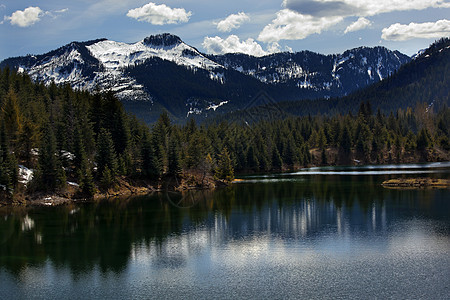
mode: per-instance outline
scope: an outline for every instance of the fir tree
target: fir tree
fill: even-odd
[[[4,122],[5,129],[5,133],[8,141],[11,145],[12,151],[15,151],[21,132],[23,123],[22,122],[22,115],[18,103],[17,95],[11,87],[3,102],[2,107],[2,118]]]
[[[351,140],[350,133],[348,127],[349,126],[344,126],[340,140],[340,146],[344,154],[349,154],[351,149]]]
[[[92,174],[91,169],[86,159],[85,159],[81,162],[81,166],[78,172],[79,184],[82,195],[89,198],[94,196],[94,195],[96,191],[94,180]]]
[[[321,152],[321,164],[324,166],[328,165],[328,161],[327,157],[326,150],[323,148]]]
[[[177,145],[176,141],[172,138],[169,142],[168,164],[168,174],[173,175],[178,175],[181,171],[180,156],[180,152]]]
[[[430,146],[430,140],[428,132],[425,128],[422,128],[418,135],[417,140],[417,149],[420,150],[424,150]]]
[[[219,158],[217,163],[217,167],[215,171],[215,177],[220,180],[223,180],[227,182],[231,182],[234,178],[234,170],[232,161],[229,153],[227,149],[225,147],[219,155]]]
[[[96,157],[97,165],[97,172],[101,177],[107,167],[112,177],[115,177],[118,173],[118,166],[117,155],[115,151],[114,144],[110,133],[105,129],[101,128],[98,136],[97,147],[98,148]]]
[[[283,162],[280,154],[277,148],[275,147],[273,147],[272,154],[272,168],[276,170],[281,170],[283,165]]]
[[[163,174],[160,172],[161,168],[157,159],[154,154],[152,143],[149,133],[145,132],[142,139],[141,154],[141,172],[145,177],[149,177],[153,179],[159,178]]]
[[[115,176],[111,170],[109,168],[107,164],[103,170],[100,180],[100,185],[103,190],[107,190],[113,187],[115,183]]]
[[[38,176],[36,176],[39,183],[38,189],[53,191],[57,189],[65,186],[66,182],[65,172],[56,153],[57,149],[55,136],[53,132],[53,128],[51,123],[48,123],[44,130],[43,138],[39,152],[39,157]]]

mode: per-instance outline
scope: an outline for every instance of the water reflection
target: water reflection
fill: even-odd
[[[130,263],[144,260],[156,270],[184,268],[189,257],[194,254],[209,252],[208,260],[214,259],[214,253],[225,247],[235,263],[273,251],[285,251],[294,249],[324,251],[349,251],[357,245],[377,249],[388,249],[391,245],[391,239],[395,225],[404,222],[412,222],[417,225],[413,220],[424,220],[441,226],[434,225],[425,232],[431,236],[449,236],[449,190],[387,190],[379,186],[380,177],[372,176],[361,177],[341,176],[310,176],[295,179],[261,183],[245,183],[215,192],[201,191],[195,193],[195,201],[189,197],[189,207],[170,204],[186,200],[185,196],[177,195],[169,202],[165,193],[130,199],[118,199],[94,203],[52,208],[37,208],[30,210],[13,210],[5,212],[0,220],[1,241],[0,256],[0,268],[20,277],[30,267],[42,267],[50,261],[57,270],[67,268],[75,277],[96,270],[102,273],[113,272],[119,274],[125,270]]]

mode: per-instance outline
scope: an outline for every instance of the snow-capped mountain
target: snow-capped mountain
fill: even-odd
[[[334,55],[323,55],[307,51],[292,53],[278,53],[263,57],[254,57],[243,54],[230,54],[208,57],[228,68],[234,69],[256,78],[262,82],[273,84],[279,84],[297,87],[301,89],[312,89],[326,96],[328,90],[328,96],[344,95],[387,77],[397,70],[403,64],[410,61],[409,57],[397,51],[391,51],[382,47],[369,48],[365,46],[346,51],[342,54]]]
[[[264,91],[276,101],[297,100],[308,98],[333,97],[342,96],[389,76],[411,59],[406,55],[380,47],[371,48],[363,47],[350,50],[338,55],[323,55],[307,51],[292,53],[278,53],[262,57],[254,57],[243,54],[205,55],[185,43],[177,36],[166,33],[151,36],[131,44],[102,39],[85,42],[73,42],[51,52],[41,55],[10,58],[0,63],[0,67],[9,66],[28,73],[32,78],[46,83],[69,84],[75,88],[91,91],[98,88],[115,92],[131,111],[138,114],[162,108],[180,118],[195,114],[204,114],[247,107],[260,91]]]
[[[98,87],[103,90],[113,90],[118,97],[124,100],[151,100],[151,96],[141,84],[137,83],[135,79],[125,75],[123,69],[137,65],[155,57],[172,62],[193,69],[200,68],[211,71],[211,77],[217,76],[214,70],[223,67],[205,57],[196,49],[184,43],[179,37],[167,33],[148,37],[136,43],[130,44],[103,39],[85,42],[73,42],[56,50],[43,55],[12,58],[3,61],[0,65],[9,65],[15,67],[20,71],[27,72],[33,79],[49,83],[53,81],[58,84],[68,83],[75,88],[91,91]]]

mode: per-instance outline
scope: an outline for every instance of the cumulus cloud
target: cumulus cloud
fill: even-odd
[[[4,21],[8,21],[12,24],[10,25],[15,25],[21,27],[27,27],[32,25],[39,21],[43,15],[45,15],[44,11],[38,7],[29,7],[27,8],[26,8],[22,11],[18,10],[14,12],[13,12],[11,16],[6,16],[4,17]]]
[[[250,17],[246,14],[244,12],[240,12],[237,14],[232,14],[223,20],[220,21],[217,25],[217,29],[220,31],[225,32],[229,32],[233,29],[237,29],[238,28],[245,22],[249,21]]]
[[[319,33],[342,21],[344,18],[339,16],[335,17],[336,16],[312,17],[314,16],[300,14],[289,9],[283,9],[277,13],[276,19],[266,26],[264,28],[258,36],[258,40],[265,42],[277,42],[281,40],[294,40],[303,39],[314,33]]]
[[[273,43],[269,45],[269,49],[265,51],[260,44],[250,37],[249,39],[240,41],[239,37],[235,35],[231,35],[224,39],[218,36],[212,37],[205,37],[202,45],[208,52],[214,54],[237,53],[242,53],[254,56],[262,56],[270,54],[276,52],[280,52],[280,47],[277,43]]]
[[[418,23],[412,23],[405,25],[398,23],[394,24],[382,30],[382,39],[386,40],[397,41],[403,41],[416,38],[438,38],[448,36],[450,35],[450,21],[445,19],[434,22]]]
[[[261,31],[258,37],[258,41],[269,42],[277,42],[281,40],[294,40],[303,39],[312,34],[319,34],[337,24],[347,17],[355,16],[360,18],[345,29],[345,33],[362,29],[371,25],[371,22],[364,17],[397,11],[422,10],[429,8],[450,8],[450,0],[379,0],[375,1],[371,0],[283,0],[283,9],[278,12],[276,18]]]
[[[371,0],[284,0],[283,5],[285,8],[290,9],[299,13],[318,17],[329,16],[369,16],[396,11],[421,10],[432,7],[436,8],[439,7],[450,8],[450,2],[447,0],[429,0],[425,1],[421,0],[379,0],[375,1]]]
[[[363,17],[359,17],[358,20],[352,23],[345,29],[344,33],[352,32],[361,30],[370,26],[371,26],[372,22],[369,20]]]
[[[128,17],[136,19],[139,21],[147,22],[156,25],[183,23],[188,22],[192,12],[188,12],[183,8],[172,8],[164,4],[158,5],[152,2],[151,2],[143,6],[129,10],[127,14]]]

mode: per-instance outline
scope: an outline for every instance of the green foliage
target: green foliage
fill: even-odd
[[[43,136],[39,152],[39,160],[37,176],[34,177],[38,184],[36,185],[40,190],[53,191],[57,189],[63,188],[66,184],[66,175],[58,155],[57,150],[56,144],[56,140],[53,129],[53,125],[50,123],[48,123],[44,130]]]
[[[79,180],[79,185],[81,190],[81,194],[84,196],[89,198],[94,196],[94,195],[96,191],[94,180],[91,170],[86,160],[82,160],[81,167],[78,172],[79,172],[78,176]]]
[[[115,151],[114,144],[111,134],[105,129],[101,128],[98,136],[96,161],[97,163],[97,173],[102,177],[106,168],[114,178],[118,174],[118,164],[117,155]]]
[[[110,93],[91,93],[73,90],[65,86],[35,84],[24,74],[3,70],[0,75],[0,184],[11,192],[16,190],[18,180],[17,167],[19,163],[35,170],[34,182],[30,186],[40,190],[55,191],[65,186],[67,180],[79,183],[80,193],[89,198],[96,192],[96,185],[105,190],[116,186],[118,176],[137,177],[143,179],[158,180],[167,175],[178,175],[183,172],[197,172],[205,176],[213,171],[217,179],[231,181],[235,172],[257,172],[292,169],[314,164],[347,163],[353,157],[366,163],[381,162],[389,155],[389,160],[400,162],[404,156],[420,152],[424,154],[432,147],[444,151],[450,151],[450,109],[444,105],[435,105],[446,101],[448,94],[441,94],[432,105],[422,103],[413,108],[399,109],[386,115],[384,108],[373,114],[374,101],[362,101],[356,114],[337,114],[296,117],[257,122],[250,126],[228,121],[198,126],[193,118],[184,126],[173,125],[166,111],[151,128],[125,113],[121,102]]]
[[[116,180],[115,182],[115,177],[114,173],[110,170],[108,166],[104,166],[106,167],[104,168],[100,178],[100,185],[103,190],[107,190],[114,187]]]
[[[425,128],[422,128],[417,138],[417,149],[420,150],[424,150],[430,146],[430,140],[428,132]]]
[[[228,148],[224,148],[219,155],[219,160],[218,158],[217,166],[215,172],[215,177],[220,180],[225,180],[223,181],[231,182],[234,178],[234,170],[232,161],[229,153],[227,149]]]

